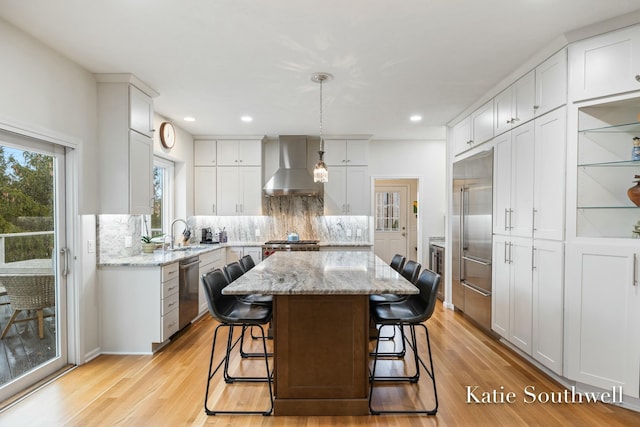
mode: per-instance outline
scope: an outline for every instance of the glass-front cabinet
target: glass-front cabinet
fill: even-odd
[[[640,141],[633,138],[640,138],[640,98],[582,107],[578,111],[577,193],[576,232],[577,237],[638,238],[640,231],[640,210],[628,195],[629,188],[635,185],[635,175],[640,175],[640,146],[635,148],[634,144]]]

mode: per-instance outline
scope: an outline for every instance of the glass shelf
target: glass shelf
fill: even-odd
[[[640,160],[632,161],[634,160],[626,160],[624,161],[615,161],[601,162],[583,163],[579,163],[577,167],[635,167],[640,167]]]
[[[579,132],[588,133],[636,133],[640,134],[640,122],[635,122],[633,123],[629,123],[617,125],[613,125],[595,128],[585,129],[580,130]]]

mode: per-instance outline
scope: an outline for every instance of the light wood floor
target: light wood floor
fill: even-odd
[[[601,404],[559,404],[523,403],[524,387],[534,385],[536,392],[558,392],[564,389],[496,341],[475,329],[459,314],[445,309],[438,303],[434,316],[428,323],[432,340],[440,405],[436,416],[387,415],[356,417],[321,417],[205,416],[203,403],[211,340],[215,322],[208,317],[196,323],[164,350],[153,356],[101,356],[67,374],[0,414],[0,426],[58,426],[62,425],[81,426],[121,425],[134,426],[191,426],[214,425],[245,426],[322,426],[326,425],[397,426],[502,426],[535,425],[625,426],[640,425],[640,414],[616,406]],[[209,400],[215,404],[240,406],[244,408],[265,408],[267,403],[266,384],[239,384],[227,385],[218,380]],[[412,403],[417,393],[421,403],[430,404],[432,397],[427,375],[422,375],[419,385],[386,386],[375,394],[378,405],[389,405],[400,400]],[[515,404],[466,404],[466,386],[477,386],[484,391],[497,390],[514,391],[518,396]],[[254,361],[238,363],[236,358],[231,370],[258,374],[263,365]],[[388,362],[382,369],[394,369],[401,366],[401,362]]]

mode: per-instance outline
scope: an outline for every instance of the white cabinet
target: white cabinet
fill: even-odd
[[[570,86],[570,93],[572,101],[576,101],[640,90],[640,26],[636,25],[631,27],[608,33],[571,44],[569,48]]]
[[[99,77],[98,90],[98,151],[100,167],[99,172],[100,213],[111,214],[150,214],[153,207],[152,171],[153,149],[152,133],[153,107],[151,97],[127,82],[102,81]]]
[[[208,196],[200,197],[201,192],[196,193],[196,205],[205,210],[214,210],[216,215],[261,215],[262,209],[262,140],[222,140],[218,139],[216,143],[216,158],[217,164],[215,186],[215,196]],[[211,207],[215,204],[214,197],[217,201],[217,207]],[[201,171],[201,175],[207,174]]]
[[[494,99],[486,103],[454,127],[454,154],[456,155],[475,147],[489,140],[493,137],[494,127]]]
[[[531,237],[532,233],[533,207],[533,182],[534,172],[533,168],[534,148],[534,124],[530,122],[496,138],[495,142],[494,163],[494,179],[495,209],[493,218],[494,224],[493,232],[497,234],[504,234],[516,236]]]
[[[525,352],[531,354],[532,332],[532,246],[531,239],[527,238],[500,236],[494,236],[493,253],[493,270],[494,278],[492,292],[492,329]]]
[[[260,166],[262,163],[262,140],[217,140],[217,158],[218,166]]]
[[[325,143],[325,153],[324,158],[329,170],[329,180],[324,185],[324,215],[370,215],[370,180],[368,170],[369,140],[361,140],[327,139]]]
[[[226,254],[226,264],[240,260],[243,256],[247,255],[251,256],[255,264],[261,263],[262,255],[262,250],[260,246],[228,246]]]
[[[226,252],[224,248],[218,248],[212,251],[200,254],[199,257],[200,262],[199,269],[200,282],[203,275],[217,268],[222,268],[226,260],[225,254]],[[205,313],[208,309],[208,305],[202,283],[199,283],[199,314]]]
[[[217,140],[195,140],[194,143],[194,166],[216,166],[217,158]]]
[[[548,368],[560,375],[563,373],[563,354],[564,336],[563,332],[564,294],[564,260],[563,243],[558,241],[538,240],[533,241],[533,272],[532,339],[532,356]]]
[[[561,108],[536,119],[534,123],[534,159],[533,210],[533,238],[563,240],[564,235],[566,154],[566,108]]]
[[[600,241],[567,244],[566,263],[566,299],[565,304],[567,377],[572,380],[609,390],[613,387],[621,387],[625,395],[638,398],[640,393],[640,336],[637,331],[640,320],[640,287],[638,283],[638,246],[631,243],[606,242]]]
[[[129,211],[133,214],[139,214],[150,213],[153,207],[153,184],[152,180],[153,170],[153,150],[152,139],[146,136],[130,130],[129,137],[129,178],[128,182],[129,192]]]
[[[101,335],[101,349],[103,353],[122,354],[146,354],[151,353],[178,331],[178,316],[179,312],[178,295],[179,284],[178,263],[174,262],[165,266],[141,267],[103,267],[98,270]]]
[[[262,176],[261,167],[218,167],[216,183],[217,189],[217,215],[261,215],[262,209]]]
[[[495,117],[494,128],[494,134],[498,135],[505,132],[530,120],[534,117],[535,95],[535,70],[532,70],[517,81],[494,98]]]
[[[535,101],[534,110],[536,117],[540,116],[556,108],[566,104],[567,100],[567,80],[568,76],[567,67],[567,53],[566,49],[562,49],[535,68]]]
[[[324,160],[327,166],[364,166],[368,165],[369,147],[369,140],[341,140],[325,139],[325,149]]]
[[[333,167],[329,169],[329,181],[324,184],[324,211],[325,215],[370,215],[370,179],[368,171],[368,167],[364,166],[347,167]]]
[[[217,215],[217,167],[196,166],[194,169],[194,215]]]
[[[154,115],[153,102],[152,98],[134,86],[129,85],[129,108],[130,112],[129,117],[129,128],[148,137],[153,137],[153,119]]]
[[[194,142],[194,215],[217,215],[217,200],[216,196],[217,188],[217,171],[216,167],[217,151],[217,141],[213,140],[198,140]]]

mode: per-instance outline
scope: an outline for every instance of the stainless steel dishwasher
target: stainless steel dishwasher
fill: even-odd
[[[199,303],[198,305],[199,267],[200,261],[198,255],[183,259],[179,263],[179,329],[182,329],[195,319],[198,313]]]

